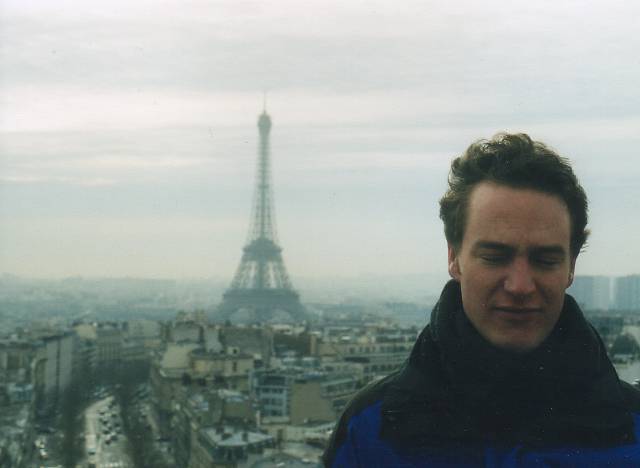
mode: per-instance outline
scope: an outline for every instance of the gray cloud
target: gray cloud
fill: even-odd
[[[614,273],[634,271],[640,249],[624,229],[639,194],[636,186],[640,171],[636,161],[640,71],[638,24],[640,5],[620,0],[608,2],[471,2],[417,1],[325,2],[91,1],[7,1],[0,8],[0,220],[5,228],[0,236],[0,263],[10,271],[26,274],[45,270],[51,274],[96,274],[108,257],[108,275],[186,272],[231,274],[238,259],[251,204],[257,138],[255,124],[263,89],[269,90],[269,110],[274,118],[272,146],[279,231],[293,274],[319,275],[338,269],[351,272],[414,271],[444,272],[442,234],[435,207],[444,186],[449,160],[473,140],[503,130],[526,131],[571,157],[592,198],[593,245],[578,265],[587,272]],[[154,249],[173,252],[166,267],[153,258]],[[208,254],[207,266],[198,264],[197,249]],[[626,245],[625,252],[610,252],[614,234],[616,245]],[[143,246],[142,240],[156,230],[165,231]],[[140,248],[139,265],[127,258]]]

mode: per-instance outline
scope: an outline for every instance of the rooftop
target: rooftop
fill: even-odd
[[[239,430],[229,427],[224,427],[220,429],[212,428],[206,428],[202,430],[206,437],[216,446],[229,448],[234,447],[239,447],[266,442],[273,440],[273,437],[267,434]]]

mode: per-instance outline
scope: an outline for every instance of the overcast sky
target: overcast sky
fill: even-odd
[[[578,262],[578,274],[640,274],[640,167],[638,151],[640,144],[640,2],[600,1],[322,1],[0,0],[0,272],[36,277],[95,276],[194,277],[232,278],[249,229],[257,146],[257,118],[262,109],[262,90],[268,90],[268,111],[272,117],[272,163],[279,242],[295,286],[296,278],[424,273],[446,276],[446,246],[437,212],[450,161],[474,140],[502,131],[524,131],[570,158],[590,198],[592,239]]]

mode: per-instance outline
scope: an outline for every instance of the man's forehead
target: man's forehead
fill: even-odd
[[[473,189],[470,195],[467,211],[467,220],[479,211],[482,216],[513,218],[517,219],[524,215],[539,214],[534,208],[544,207],[546,212],[552,210],[559,214],[566,215],[566,219],[570,219],[569,211],[565,202],[558,196],[542,191],[529,188],[516,188],[491,182],[482,182]]]
[[[527,186],[514,186],[492,181],[483,181],[476,184],[471,191],[469,198],[469,205],[478,204],[490,198],[495,203],[499,202],[503,206],[508,206],[515,203],[519,203],[524,199],[535,197],[548,203],[559,204],[563,205],[568,213],[568,208],[565,202],[560,196],[541,189]]]
[[[530,243],[542,246],[569,244],[570,238],[570,217],[568,209],[563,200],[558,197],[544,192],[526,188],[517,188],[491,183],[481,183],[471,192],[467,213],[464,240],[470,235],[474,244],[476,240],[499,242],[510,244],[519,237],[525,236]]]

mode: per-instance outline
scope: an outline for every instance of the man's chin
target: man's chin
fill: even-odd
[[[540,346],[543,340],[537,337],[494,337],[493,339],[489,339],[489,342],[495,347],[505,351],[520,354],[525,354],[533,351]]]

